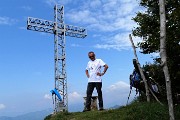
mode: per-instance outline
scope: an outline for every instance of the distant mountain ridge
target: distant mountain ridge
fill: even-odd
[[[111,109],[117,109],[121,107],[120,105],[115,105],[115,106],[108,108]]]
[[[44,120],[45,117],[53,112],[53,110],[52,109],[48,109],[46,110],[38,111],[34,112],[26,113],[28,114],[19,115],[15,117],[2,116],[1,115],[0,120]]]
[[[49,115],[53,112],[53,109],[49,109],[45,110],[39,111],[27,113],[22,115],[20,115],[13,117],[4,116],[0,116],[0,120],[44,120],[45,117]],[[108,108],[111,109],[116,109],[120,107],[119,105],[115,105],[115,106]]]

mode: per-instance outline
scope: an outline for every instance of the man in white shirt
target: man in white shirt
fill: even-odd
[[[96,59],[95,56],[94,52],[90,52],[89,51],[88,56],[90,59],[90,60],[87,65],[85,73],[88,78],[87,94],[86,103],[86,108],[82,111],[86,112],[84,111],[90,111],[91,99],[94,88],[96,87],[97,92],[98,94],[99,106],[99,110],[103,110],[104,109],[103,106],[102,89],[101,91],[102,85],[102,81],[101,76],[103,76],[106,72],[108,68],[108,65],[105,63],[100,59]],[[103,72],[101,72],[101,69],[103,66],[104,68]]]

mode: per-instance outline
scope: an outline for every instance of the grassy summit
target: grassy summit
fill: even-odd
[[[156,103],[138,102],[136,102],[124,107],[117,108],[119,109],[100,111],[95,111],[83,112],[63,113],[59,113],[55,115],[50,115],[45,118],[45,120],[169,120],[168,109],[168,107],[166,106],[161,106],[160,104]],[[176,120],[180,120],[180,105],[176,106],[175,107],[175,116]]]

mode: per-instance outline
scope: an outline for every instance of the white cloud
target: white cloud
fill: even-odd
[[[33,9],[29,6],[22,6],[22,9],[29,11]]]
[[[64,5],[69,3],[73,0],[47,0],[44,2],[50,6],[55,6],[55,4],[57,4]]]
[[[135,12],[139,11],[141,9],[138,5],[138,1],[132,0],[125,0],[127,1],[121,0],[108,0],[104,1],[100,0],[88,0],[82,2],[75,8],[70,9],[65,15],[70,22],[77,24],[81,24],[81,26],[87,26],[88,31],[92,31],[96,33],[95,37],[98,34],[100,38],[98,39],[103,40],[104,38],[108,39],[105,41],[104,39],[103,43],[95,45],[94,47],[96,48],[105,49],[117,49],[115,50],[129,49],[131,45],[129,41],[129,33],[131,33],[131,30],[137,25],[130,19],[135,16]],[[110,41],[111,42],[106,42],[106,41]]]
[[[80,94],[76,92],[71,92],[73,93],[69,93],[69,98],[78,98],[82,96]]]
[[[98,22],[96,18],[95,18],[90,14],[92,14],[91,11],[84,9],[86,10],[76,11],[72,10],[71,13],[67,13],[66,16],[71,19],[74,20],[72,21],[76,23],[83,22],[85,24],[90,24],[88,25],[94,24]]]
[[[68,98],[70,104],[81,103],[83,102],[83,96],[77,92],[75,91],[76,92],[69,93]]]
[[[49,100],[53,98],[52,97],[50,94],[46,94],[45,93],[44,98]]]
[[[8,17],[0,17],[0,25],[11,25],[16,23],[17,22],[19,21],[17,19],[13,19]]]
[[[105,106],[111,107],[115,105],[126,105],[126,104],[130,90],[130,85],[122,81],[118,81],[118,82],[113,84],[108,87],[104,93],[104,98],[107,105]],[[134,88],[131,94],[129,102],[133,100],[135,95],[135,91]]]
[[[130,25],[126,25],[126,24],[130,24],[132,26],[131,22],[130,22],[133,15],[134,14],[135,14],[134,10],[136,9],[138,4],[133,4],[136,2],[132,2],[126,3],[122,2],[122,0],[111,0],[104,2],[104,0],[101,4],[101,2],[97,0],[98,1],[88,1],[84,2],[83,7],[78,7],[80,8],[73,9],[67,13],[66,14],[67,18],[74,21],[71,22],[77,23],[81,21],[81,24],[84,24],[99,28],[99,30],[106,31],[113,31],[118,29],[125,28]],[[98,8],[96,7],[92,7],[94,8],[90,7],[93,5],[96,4],[94,5],[99,7]],[[104,29],[106,28],[112,28],[110,29]],[[101,5],[102,7],[99,6]],[[117,26],[118,25],[120,26]]]
[[[57,0],[47,0],[45,1],[48,5],[53,6],[56,4],[57,4]]]
[[[108,92],[109,92],[122,91],[120,92],[124,91],[129,90],[130,86],[130,85],[122,81],[120,81],[118,82],[113,84],[108,87]]]
[[[111,49],[119,50],[117,51],[125,50],[129,49],[129,46],[113,45],[105,44],[97,44],[93,47],[95,48],[102,49],[110,50]]]
[[[92,37],[96,37],[100,40],[100,44],[96,43],[93,47],[101,49],[107,49],[124,50],[128,50],[132,47],[129,41],[129,35],[134,27],[137,26],[134,21],[131,20],[135,15],[137,11],[142,11],[142,8],[138,6],[138,1],[132,0],[104,0],[106,1],[100,0],[88,0],[84,1],[80,0],[75,1],[71,0],[62,1],[58,0],[46,0],[46,4],[53,6],[58,3],[59,4],[63,4],[61,5],[67,4],[68,10],[66,11],[65,12],[65,19],[69,20],[70,22],[81,26],[85,26],[88,30],[88,32],[93,32]],[[134,40],[135,44],[137,43],[136,39]],[[71,6],[72,7],[68,7],[68,5]]]
[[[0,110],[5,108],[7,107],[3,104],[0,104]]]
[[[90,4],[90,5],[92,8],[96,8],[100,6],[101,6],[102,2],[101,4],[101,0],[93,0]]]
[[[94,45],[95,48],[102,49],[107,49],[107,50],[111,49],[115,49],[119,51],[124,50],[130,49],[131,47],[131,43],[129,39],[129,33],[127,32],[123,33],[121,33],[113,35],[109,35],[109,36],[105,38],[103,36],[102,40],[104,41],[103,44],[98,44]],[[133,41],[136,46],[137,42],[141,41],[140,40],[139,38],[133,38]]]

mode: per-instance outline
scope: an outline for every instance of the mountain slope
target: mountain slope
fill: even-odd
[[[45,118],[45,120],[169,120],[168,109],[168,107],[166,106],[162,106],[157,103],[149,103],[143,102],[145,103],[132,103],[132,104],[125,107],[117,108],[119,109],[100,111],[81,112],[69,113],[59,113],[55,115],[50,115]],[[176,106],[175,109],[175,117],[176,119],[180,119],[180,106]]]

